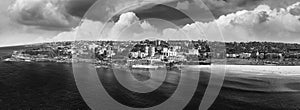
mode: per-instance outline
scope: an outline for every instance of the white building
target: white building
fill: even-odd
[[[199,51],[196,49],[189,49],[189,54],[194,55],[199,55]]]
[[[132,58],[138,58],[139,54],[138,52],[132,52],[130,53]]]
[[[149,55],[152,57],[156,56],[155,55],[155,47],[151,47],[150,50]]]

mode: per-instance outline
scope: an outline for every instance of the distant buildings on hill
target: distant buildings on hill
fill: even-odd
[[[246,42],[248,43],[240,42],[242,43],[232,42],[225,43],[217,42],[212,42],[200,40],[196,41],[170,41],[156,40],[152,41],[148,40],[142,41],[86,41],[64,42],[60,42],[46,43],[38,45],[35,45],[31,48],[26,49],[13,52],[11,58],[17,61],[48,61],[71,62],[74,57],[85,59],[95,59],[99,61],[108,61],[112,59],[144,60],[146,59],[155,60],[159,60],[167,62],[199,61],[206,60],[212,58],[226,58],[249,59],[265,60],[266,59],[272,60],[273,59],[279,59],[283,60],[288,59],[300,59],[300,45],[298,44],[277,43],[267,42]],[[223,44],[224,52],[217,53],[218,46],[219,45]]]

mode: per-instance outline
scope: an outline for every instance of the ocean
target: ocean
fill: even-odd
[[[82,97],[76,84],[73,72],[72,64],[59,63],[33,62],[0,62],[0,109],[45,109],[82,110],[89,109],[89,103],[86,103]],[[219,94],[210,108],[210,110],[264,110],[295,110],[300,109],[300,77],[295,73],[292,75],[280,74],[276,74],[272,72],[265,71],[253,73],[249,71],[227,71],[223,85]],[[196,91],[192,93],[192,98],[184,108],[184,109],[189,110],[198,109],[212,73],[205,71],[198,71],[190,70],[182,73],[177,70],[169,70],[165,80],[159,88],[149,93],[144,93],[142,94],[125,89],[121,83],[117,80],[127,81],[131,88],[142,88],[136,85],[130,85],[132,78],[127,70],[113,70],[109,68],[97,68],[97,74],[102,84],[109,95],[115,100],[122,104],[130,107],[139,108],[151,107],[162,103],[172,96],[178,88],[179,83],[182,81],[191,82],[197,79]],[[152,74],[146,72],[150,70],[137,70],[133,75],[136,80],[143,81],[148,81]],[[192,86],[192,84],[186,83],[181,86],[187,87]],[[199,74],[199,79],[191,76],[197,76]],[[116,79],[116,74],[120,74]],[[157,84],[153,81],[153,85]]]

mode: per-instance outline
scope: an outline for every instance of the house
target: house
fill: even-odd
[[[290,48],[292,49],[288,49],[288,53],[292,54],[296,54],[300,53],[300,49],[294,48]]]
[[[226,54],[226,57],[229,58],[238,58],[239,56],[239,54]]]
[[[282,53],[266,53],[265,56],[267,59],[281,59],[283,57]]]
[[[199,55],[199,53],[198,49],[189,49],[188,52],[188,54],[193,55]]]
[[[250,59],[251,57],[251,53],[242,53],[238,55],[240,56],[239,57],[243,59]]]

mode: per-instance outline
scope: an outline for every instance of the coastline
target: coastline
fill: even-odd
[[[300,66],[279,66],[261,65],[226,65],[226,71],[229,73],[242,73],[256,75],[260,76],[265,75],[271,75],[269,74],[284,76],[300,76]]]

